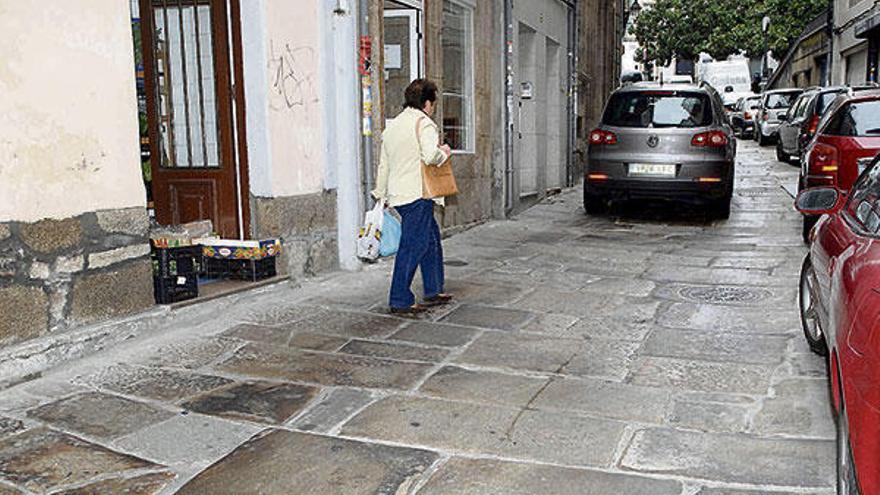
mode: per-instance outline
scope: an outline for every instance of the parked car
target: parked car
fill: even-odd
[[[818,129],[819,123],[825,112],[839,95],[847,91],[847,87],[832,87],[828,88],[809,88],[802,93],[794,103],[777,131],[778,136],[776,148],[778,161],[790,162],[794,159],[799,163],[805,149]]]
[[[753,96],[739,99],[733,111],[728,115],[735,134],[742,137],[752,137],[755,129],[755,115],[757,114],[760,104],[760,96]]]
[[[587,214],[603,213],[611,200],[641,198],[685,200],[707,205],[711,214],[721,218],[729,217],[733,185],[736,144],[732,129],[724,117],[722,102],[717,92],[708,85],[673,85],[661,86],[651,83],[638,83],[617,89],[609,98],[599,127],[591,132],[585,173],[584,204]]]
[[[756,141],[762,146],[768,145],[777,138],[777,131],[780,124],[784,117],[786,117],[791,106],[803,90],[799,89],[782,89],[780,90],[773,90],[762,93],[760,111],[757,121],[755,136]]]
[[[804,189],[820,186],[832,186],[847,192],[852,187],[860,173],[874,158],[880,151],[880,89],[850,91],[838,96],[819,123],[817,134],[808,146],[800,173],[799,188]],[[803,234],[805,241],[811,228],[818,218],[812,216],[804,215]]]
[[[804,260],[800,278],[799,305],[804,334],[811,349],[820,355],[828,355],[828,370],[831,386],[833,407],[837,421],[837,447],[838,494],[880,494],[880,451],[876,448],[880,440],[880,288],[880,167],[876,161],[861,177],[848,195],[835,187],[812,188],[802,191],[797,198],[798,209],[806,215],[824,215],[813,230],[809,253]]]

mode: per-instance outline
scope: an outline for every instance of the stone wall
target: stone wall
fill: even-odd
[[[145,208],[136,207],[123,209],[92,212],[61,220],[47,219],[32,223],[20,222],[0,222],[0,316],[0,349],[54,332],[140,311],[154,305],[147,235],[149,224]]]
[[[338,267],[336,224],[336,191],[324,191],[316,194],[273,198],[255,197],[251,200],[255,238],[281,238],[283,243],[283,252],[278,261],[277,268],[280,275],[288,275],[294,280],[332,270]]]

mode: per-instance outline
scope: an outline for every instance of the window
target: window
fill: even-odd
[[[675,127],[690,128],[710,125],[713,121],[712,105],[709,96],[704,93],[658,92],[623,92],[613,95],[610,101],[603,122],[609,126],[638,128],[659,127]]]
[[[847,104],[840,108],[833,116],[825,130],[826,134],[841,136],[880,136],[880,100],[874,100],[870,101],[859,101]]]
[[[768,109],[784,109],[789,108],[794,100],[798,95],[798,93],[772,93],[767,95],[764,106]]]
[[[473,152],[475,147],[473,53],[473,8],[465,4],[448,0],[443,3],[443,25],[441,34],[443,55],[442,106],[443,118],[443,128],[445,140],[454,151]]]
[[[868,234],[880,234],[880,166],[875,165],[864,173],[854,187],[852,194],[847,206],[846,211],[851,220],[864,232]]]

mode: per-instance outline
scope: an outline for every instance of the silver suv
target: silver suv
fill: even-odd
[[[685,200],[708,206],[710,215],[728,219],[733,189],[736,142],[732,130],[725,117],[722,102],[717,92],[708,85],[658,85],[654,83],[641,83],[622,87],[609,96],[600,126],[591,132],[585,176],[584,203],[587,214],[605,213],[610,200],[643,198]]]

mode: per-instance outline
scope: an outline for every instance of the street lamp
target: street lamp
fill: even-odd
[[[769,56],[768,37],[768,33],[771,22],[770,17],[765,15],[762,20],[763,44],[764,57],[763,58],[762,77],[769,77]]]
[[[631,17],[633,20],[637,18],[643,7],[639,4],[638,0],[634,0],[631,6],[630,7],[630,13]]]

